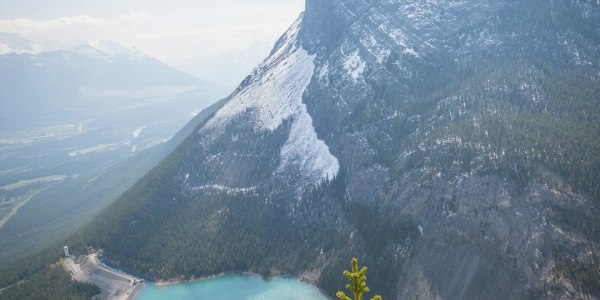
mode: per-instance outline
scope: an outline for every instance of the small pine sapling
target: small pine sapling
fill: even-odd
[[[366,275],[367,267],[363,266],[359,271],[357,258],[353,258],[351,262],[352,264],[352,272],[347,271],[347,270],[343,272],[344,276],[348,278],[353,284],[347,284],[346,288],[354,294],[354,300],[362,300],[364,294],[369,292],[369,289],[366,285]],[[339,290],[336,295],[340,300],[353,300],[353,299],[345,295],[345,293]],[[381,296],[377,295],[369,300],[382,300]]]

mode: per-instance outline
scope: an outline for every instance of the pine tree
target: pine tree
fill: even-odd
[[[347,270],[343,272],[344,276],[345,276],[353,283],[346,285],[346,288],[354,294],[354,300],[362,300],[363,295],[369,292],[369,289],[366,285],[366,275],[367,267],[363,266],[359,271],[357,258],[353,258],[351,262],[352,264],[352,272],[347,271]],[[340,300],[352,300],[352,298],[346,296],[344,292],[338,291],[336,295]],[[377,295],[370,299],[373,300],[382,300],[381,296]]]

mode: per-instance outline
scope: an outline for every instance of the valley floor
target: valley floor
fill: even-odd
[[[64,263],[65,267],[71,274],[74,280],[82,282],[92,283],[100,288],[101,293],[93,298],[98,300],[109,299],[126,300],[135,299],[144,286],[143,282],[140,282],[130,275],[120,273],[107,268],[99,264],[97,253],[75,258],[70,257],[65,259]]]

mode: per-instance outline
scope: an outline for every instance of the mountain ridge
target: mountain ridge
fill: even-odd
[[[599,189],[596,183],[600,162],[598,120],[600,71],[600,9],[591,1],[345,1],[308,0],[300,22],[279,40],[270,57],[243,82],[223,108],[197,129],[165,159],[70,242],[82,250],[89,246],[104,249],[107,262],[151,279],[191,278],[229,271],[251,271],[265,275],[315,273],[317,285],[332,295],[343,286],[342,265],[355,255],[370,268],[369,285],[386,298],[570,298],[594,297],[600,292],[598,278]],[[325,151],[310,152],[306,161],[302,142],[324,149],[340,164],[336,172],[323,172],[326,168],[309,168]],[[298,125],[301,130],[312,136],[300,138],[300,147],[295,143]],[[286,144],[299,153],[286,157]]]

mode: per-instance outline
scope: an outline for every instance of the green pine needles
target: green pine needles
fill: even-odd
[[[351,262],[352,264],[352,272],[347,271],[347,270],[342,273],[353,283],[351,284],[347,284],[346,288],[354,294],[354,300],[362,300],[364,294],[369,292],[369,289],[366,285],[366,275],[367,267],[363,266],[359,271],[357,258],[353,258]],[[336,295],[340,300],[352,300],[352,298],[346,296],[344,292],[338,291]],[[382,300],[381,296],[377,295],[369,300]]]

